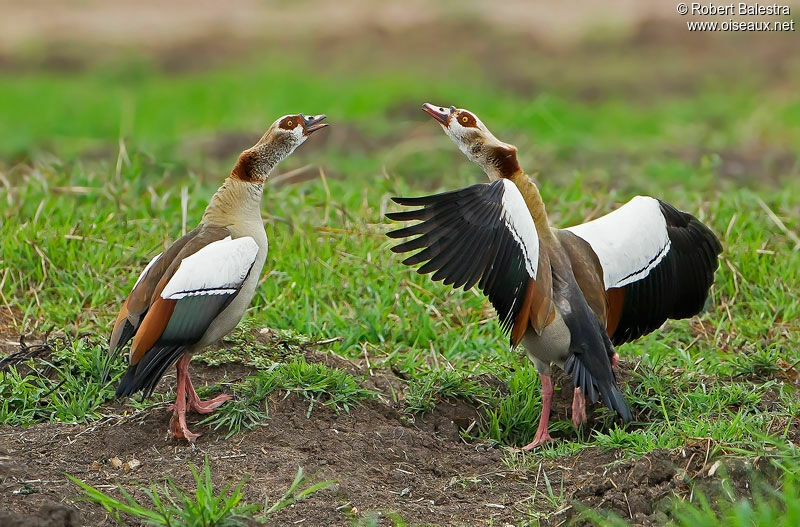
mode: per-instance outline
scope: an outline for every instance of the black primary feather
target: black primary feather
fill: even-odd
[[[147,352],[140,362],[129,367],[121,379],[115,394],[117,398],[127,397],[142,390],[144,397],[149,397],[160,379],[169,367],[176,362],[185,350],[185,346],[165,345],[157,343]]]
[[[110,373],[112,364],[120,352],[135,334],[137,327],[131,324],[129,320],[125,319],[120,337],[115,349],[111,350],[107,356],[103,366],[102,383],[105,385],[108,380]]]
[[[386,233],[389,238],[402,238],[417,236],[392,248],[392,252],[403,253],[421,249],[402,262],[410,266],[422,264],[417,272],[421,274],[433,273],[432,279],[454,287],[468,289],[475,285],[487,296],[497,312],[504,332],[510,331],[523,302],[529,280],[533,278],[526,268],[524,251],[512,226],[504,220],[503,197],[505,190],[503,181],[496,181],[490,184],[479,184],[455,191],[415,198],[392,198],[397,204],[424,207],[420,209],[385,214],[387,218],[397,221],[421,220],[418,223]]]

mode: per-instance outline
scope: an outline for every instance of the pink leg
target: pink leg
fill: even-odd
[[[585,398],[580,388],[576,387],[574,391],[572,409],[572,421],[576,429],[580,427],[587,420],[585,408]]]
[[[612,368],[616,368],[620,362],[620,358],[616,351],[615,351],[613,355],[611,360],[611,364]]]
[[[192,443],[199,437],[199,434],[191,433],[188,429],[185,416],[187,404],[186,397],[186,387],[185,382],[186,368],[181,368],[181,363],[185,360],[188,365],[188,355],[184,355],[178,360],[177,376],[178,378],[176,396],[176,401],[173,407],[173,413],[169,427],[174,439],[185,439]]]
[[[187,408],[201,414],[208,414],[212,412],[226,401],[233,397],[229,395],[221,395],[207,401],[201,401],[194,388],[189,375],[188,368],[191,358],[188,354],[184,354],[179,360],[176,365],[178,372],[178,383],[184,385],[185,392],[187,400]],[[173,410],[172,405],[167,410]]]
[[[535,437],[533,441],[520,449],[526,451],[542,445],[552,440],[548,433],[548,427],[553,391],[553,386],[551,377],[546,375],[541,375],[542,395],[542,409],[539,423]]]

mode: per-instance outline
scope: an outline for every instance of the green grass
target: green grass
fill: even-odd
[[[323,404],[334,409],[337,413],[342,410],[348,413],[353,406],[368,398],[374,398],[375,393],[362,387],[357,379],[344,370],[337,368],[331,368],[319,363],[308,363],[303,356],[284,363],[274,363],[268,368],[245,380],[237,389],[237,398],[219,409],[202,422],[212,424],[216,428],[228,431],[228,437],[245,429],[250,429],[265,422],[268,417],[268,395],[277,390],[283,390],[286,396],[293,393],[309,401],[306,417],[310,417],[315,404]]]
[[[757,481],[754,499],[737,499],[725,493],[720,499],[712,499],[701,493],[694,502],[688,505],[684,503],[675,504],[675,527],[788,527],[800,524],[800,490],[796,473],[786,471],[778,489]]]
[[[462,372],[454,370],[435,370],[424,373],[418,373],[412,376],[405,392],[405,411],[414,414],[423,414],[432,410],[444,399],[459,398],[476,405],[480,406],[495,400],[494,391],[473,378],[468,372]]]
[[[254,335],[256,329],[252,318],[236,327],[232,332],[223,338],[218,348],[210,348],[193,358],[210,366],[217,366],[233,363],[240,363],[260,369],[268,368],[277,361],[284,360],[301,355],[304,351],[315,344],[307,336],[288,330],[270,331],[268,339]]]
[[[641,97],[614,91],[620,80],[649,86],[683,70],[676,65],[685,50],[663,51],[675,61],[655,61],[646,53],[627,59],[619,71],[607,68],[619,57],[612,47],[576,57],[607,96],[591,100],[580,97],[560,58],[545,57],[508,67],[541,87],[534,93],[517,92],[480,68],[469,68],[471,83],[460,79],[467,59],[418,64],[410,59],[368,69],[336,62],[319,66],[317,76],[302,75],[314,59],[304,55],[290,61],[267,57],[188,74],[166,75],[145,61],[92,67],[81,75],[32,71],[0,77],[0,306],[13,306],[11,325],[16,332],[92,337],[62,342],[48,359],[52,367],[36,362],[0,373],[0,423],[18,425],[51,420],[74,422],[96,420],[112,393],[98,378],[103,343],[119,305],[150,258],[180,236],[183,219],[190,230],[232,164],[236,151],[215,157],[207,141],[223,131],[252,134],[234,149],[245,149],[276,116],[290,112],[326,112],[333,127],[311,138],[278,172],[313,164],[323,170],[309,182],[266,186],[262,208],[271,245],[264,276],[245,319],[246,329],[229,337],[224,348],[197,357],[209,365],[241,362],[258,369],[254,376],[232,387],[236,397],[207,421],[225,433],[235,433],[269,421],[264,396],[277,390],[307,398],[309,416],[318,403],[344,410],[375,395],[364,389],[360,377],[297,358],[319,341],[340,357],[369,359],[374,367],[391,367],[407,376],[404,394],[381,394],[404,402],[409,414],[424,413],[445,398],[460,397],[484,409],[487,419],[476,437],[504,445],[522,446],[532,439],[541,407],[538,376],[519,351],[510,352],[487,301],[474,292],[453,291],[401,265],[384,233],[392,227],[384,217],[390,195],[420,195],[485,180],[416,106],[428,100],[474,109],[500,138],[517,144],[524,168],[536,173],[553,224],[563,227],[608,211],[638,194],[652,194],[698,216],[719,234],[725,248],[705,312],[689,321],[671,321],[661,330],[618,349],[628,370],[624,390],[636,420],[622,429],[606,409],[597,409],[592,427],[578,434],[569,422],[554,416],[550,429],[557,442],[532,454],[507,456],[509,466],[534,467],[542,458],[573,454],[585,448],[619,449],[629,457],[702,439],[711,445],[711,455],[773,456],[777,445],[786,445],[800,405],[793,382],[800,357],[800,268],[798,182],[800,96],[755,63],[752,82],[730,84],[723,75],[693,77],[692,89]],[[267,343],[248,338],[250,330],[265,326],[280,332]],[[491,373],[507,386],[507,393],[486,388],[479,376]],[[789,80],[800,81],[800,68],[786,68]],[[184,219],[181,194],[188,196]]]
[[[267,189],[264,202],[271,245],[268,269],[247,316],[252,325],[288,330],[314,340],[341,338],[329,347],[341,356],[362,356],[364,344],[381,360],[416,364],[432,350],[459,369],[494,373],[510,386],[513,394],[501,404],[506,422],[496,416],[490,437],[511,444],[524,444],[532,433],[538,413],[538,380],[517,354],[510,354],[486,301],[472,292],[453,291],[407,269],[387,250],[392,243],[382,235],[390,226],[380,217],[387,195],[419,194],[397,174],[364,185],[344,179]],[[640,377],[627,393],[642,424],[634,433],[650,437],[637,452],[659,444],[675,445],[697,435],[710,434],[724,452],[727,445],[759,452],[765,436],[779,442],[784,431],[778,424],[798,409],[789,396],[781,396],[776,406],[759,410],[749,402],[723,406],[714,401],[720,387],[697,391],[698,383],[722,383],[742,392],[757,392],[763,381],[780,374],[771,358],[779,357],[787,366],[798,362],[800,300],[796,297],[800,256],[792,241],[765,213],[758,200],[780,216],[788,229],[797,230],[797,206],[790,188],[768,192],[733,189],[707,193],[705,200],[696,190],[668,188],[661,195],[683,209],[695,212],[721,235],[726,248],[706,312],[692,322],[670,322],[665,329],[620,348],[621,357],[641,360],[641,368],[654,372]],[[0,189],[0,200],[11,204],[4,209],[2,226],[4,295],[14,305],[20,331],[106,334],[115,309],[150,256],[180,234],[180,187],[189,187],[188,226],[196,222],[216,184],[174,178],[146,156],[132,153],[116,178],[112,164],[88,170],[82,163],[43,163],[15,168],[13,192]],[[555,222],[574,223],[595,210],[608,210],[634,193],[629,191],[591,191],[578,180],[562,188],[543,180],[543,191]],[[31,404],[13,402],[4,412],[4,423],[48,419],[85,420],[108,395],[108,391],[82,395],[91,400],[57,403],[75,408],[53,413],[49,407],[31,412]],[[23,398],[52,384],[6,375],[0,389]],[[70,382],[93,378],[93,366],[77,362],[58,375]],[[552,425],[572,440],[567,422]],[[664,376],[681,374],[664,387]],[[726,425],[736,417],[738,429]],[[15,389],[22,382],[31,389]],[[424,388],[424,378],[413,384]],[[603,446],[618,444],[604,439]],[[92,353],[101,354],[100,343]]]
[[[194,492],[180,487],[167,477],[162,487],[153,484],[148,488],[141,488],[151,503],[144,505],[140,504],[120,485],[116,486],[123,499],[115,498],[67,474],[68,478],[81,488],[87,500],[100,504],[120,523],[123,517],[121,513],[137,519],[147,525],[171,527],[233,527],[246,525],[258,515],[260,521],[268,521],[272,515],[282,509],[306,498],[334,482],[325,480],[308,486],[309,480],[300,466],[290,487],[270,505],[268,497],[263,506],[243,503],[245,485],[248,478],[243,478],[234,486],[231,481],[220,491],[215,491],[207,458],[205,458],[202,470],[198,471],[194,465],[188,464],[196,485]]]
[[[21,425],[42,421],[53,421],[75,423],[100,418],[100,406],[113,398],[114,388],[103,380],[104,365],[107,358],[106,345],[87,338],[75,340],[59,338],[50,341],[46,348],[51,352],[47,357],[29,359],[20,364],[11,366],[5,371],[0,372],[0,422]],[[114,379],[123,370],[118,366],[114,370]]]

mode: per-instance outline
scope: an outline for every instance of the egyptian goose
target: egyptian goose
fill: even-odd
[[[613,345],[627,342],[657,329],[668,318],[678,319],[693,316],[702,310],[718,264],[717,257],[722,248],[714,233],[696,218],[654,198],[638,196],[608,215],[567,229],[552,229],[537,185],[518,165],[515,146],[499,141],[474,114],[466,110],[425,104],[422,109],[434,118],[464,154],[482,168],[492,182],[440,194],[416,198],[392,198],[401,205],[422,207],[414,210],[386,214],[393,221],[422,221],[388,233],[391,238],[417,237],[391,248],[397,254],[422,249],[402,262],[408,266],[426,262],[416,271],[421,274],[434,272],[432,279],[467,289],[477,284],[497,310],[503,330],[509,332],[512,349],[521,342],[541,377],[543,406],[535,439],[522,449],[529,450],[550,440],[548,425],[553,389],[551,374],[553,363],[572,376],[574,385],[572,420],[577,429],[585,420],[585,395],[595,402],[600,399],[627,422],[633,416],[618,386],[612,369],[619,360]]]
[[[168,368],[177,361],[177,393],[169,428],[174,438],[193,442],[199,435],[188,431],[185,414],[187,407],[201,414],[210,413],[231,397],[223,394],[209,401],[200,401],[189,377],[188,367],[192,354],[223,337],[237,325],[253,297],[267,254],[268,242],[261,215],[260,204],[265,180],[276,165],[288,156],[315,131],[328,125],[322,122],[326,115],[308,116],[297,114],[280,117],[254,146],[242,152],[230,175],[212,197],[199,225],[150,261],[139,277],[116,318],[109,342],[111,359],[133,338],[129,354],[129,365],[116,391],[116,397],[125,397],[140,391],[148,396]]]

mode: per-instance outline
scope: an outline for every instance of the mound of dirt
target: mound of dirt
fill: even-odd
[[[117,482],[138,499],[146,497],[139,486],[169,478],[188,489],[195,486],[186,462],[201,465],[207,455],[215,484],[220,487],[248,476],[244,500],[249,503],[273,502],[290,486],[299,466],[316,481],[337,481],[304,501],[279,511],[273,524],[346,525],[353,517],[384,516],[395,510],[410,524],[447,525],[482,524],[507,525],[536,510],[542,515],[541,525],[559,525],[583,508],[611,511],[641,526],[662,525],[666,499],[689,492],[688,478],[705,470],[706,450],[702,444],[677,451],[655,451],[639,459],[623,460],[624,452],[588,449],[574,456],[542,461],[527,469],[511,468],[504,462],[505,450],[484,443],[466,443],[459,432],[481,417],[478,409],[462,401],[444,401],[431,414],[411,420],[401,405],[383,396],[341,414],[324,405],[315,405],[308,418],[309,401],[293,394],[273,393],[269,399],[269,421],[264,425],[226,440],[224,432],[201,427],[196,417],[189,426],[204,434],[194,447],[165,437],[170,414],[163,406],[135,413],[120,405],[108,405],[105,419],[86,425],[43,423],[24,428],[0,427],[0,508],[8,510],[0,518],[0,525],[117,525],[101,506],[79,500],[82,492],[64,476],[69,474],[118,497]],[[240,364],[209,368],[195,362],[192,367],[197,383],[240,380],[254,371]],[[375,370],[365,385],[384,394],[403,391],[405,383],[389,371]],[[306,359],[364,374],[360,365],[328,354],[306,351]],[[549,486],[562,489],[569,506],[556,511],[545,499]],[[555,399],[554,414],[567,414],[570,400]],[[176,382],[169,375],[159,387],[167,390]],[[569,379],[563,377],[561,393],[569,393]]]

